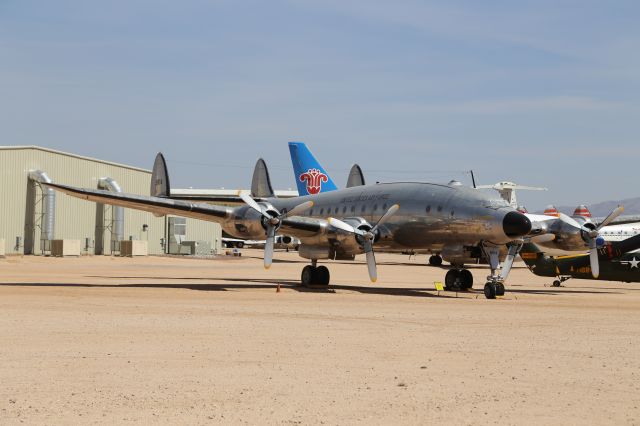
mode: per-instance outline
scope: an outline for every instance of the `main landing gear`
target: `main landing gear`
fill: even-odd
[[[429,257],[428,264],[431,266],[441,266],[443,261],[442,257],[438,255],[433,255]]]
[[[468,290],[472,288],[473,284],[473,276],[471,272],[467,269],[450,269],[447,273],[445,277],[445,290],[449,291],[453,291]]]
[[[312,265],[308,265],[303,268],[301,275],[301,284],[304,286],[311,286],[315,285],[324,286],[328,286],[330,282],[330,272],[326,266],[317,266],[317,262],[313,260]]]

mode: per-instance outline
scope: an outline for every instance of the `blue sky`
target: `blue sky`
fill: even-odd
[[[521,193],[519,198],[533,210],[549,203],[568,205],[640,196],[636,186],[640,144],[640,4],[636,1],[420,1],[386,2],[373,0],[231,1],[60,1],[0,0],[0,132],[2,145],[38,145],[149,168],[157,151],[165,152],[175,187],[248,187],[255,159],[262,156],[270,167],[275,187],[294,187],[286,141],[306,141],[338,183],[343,182],[352,162],[360,163],[370,181],[468,179],[463,171],[473,169],[480,183],[508,180],[551,188],[547,193]]]

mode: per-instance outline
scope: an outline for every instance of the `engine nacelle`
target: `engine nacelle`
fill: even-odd
[[[231,235],[238,238],[249,239],[263,239],[266,235],[266,219],[259,213],[253,209],[247,206],[243,206],[234,210],[234,216],[224,224],[224,230]],[[270,216],[275,217],[278,215],[278,211],[269,203],[260,202],[260,205]]]
[[[332,250],[329,246],[317,246],[305,244],[301,244],[299,247],[299,256],[303,258],[316,260],[319,259],[328,259],[332,258],[331,254]]]
[[[355,259],[355,253],[343,251],[343,250],[323,245],[318,245],[300,244],[298,251],[299,256],[308,259],[316,260],[321,259],[346,260],[351,261]]]

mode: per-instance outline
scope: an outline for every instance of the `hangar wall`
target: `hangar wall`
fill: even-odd
[[[89,188],[97,188],[100,179],[108,177],[117,182],[123,192],[145,195],[149,194],[151,171],[35,146],[0,147],[0,240],[4,238],[6,255],[25,253],[25,241],[33,240],[33,254],[45,254],[49,248],[40,240],[41,214],[43,206],[40,188],[29,179],[30,171],[41,170],[54,182]],[[83,254],[94,254],[96,240],[103,236],[105,254],[112,254],[110,225],[113,212],[111,206],[102,206],[56,192],[54,239],[71,239],[80,240]],[[168,233],[166,217],[157,217],[149,213],[124,208],[123,239],[148,240],[149,254],[163,254],[168,247],[167,241]],[[221,251],[221,227],[217,224],[187,218],[187,239],[207,241],[216,252]],[[107,227],[100,225],[100,217]]]

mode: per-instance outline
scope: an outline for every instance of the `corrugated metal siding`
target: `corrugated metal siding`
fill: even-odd
[[[99,178],[110,177],[116,180],[124,192],[144,195],[149,194],[150,172],[44,150],[29,148],[25,149],[0,149],[0,238],[6,238],[6,254],[23,252],[15,249],[15,240],[18,235],[24,240],[24,235],[28,174],[30,170],[42,170],[55,182],[82,187],[97,188]],[[96,215],[96,204],[57,193],[55,239],[80,239],[84,248],[85,238],[95,239]],[[124,238],[149,240],[149,254],[162,254],[162,249],[160,241],[165,235],[164,218],[158,218],[148,213],[125,208]],[[212,241],[216,238],[220,239],[220,228],[217,224],[193,220],[189,220],[194,233],[193,239]],[[110,253],[110,232],[105,232],[105,253]],[[40,238],[36,235],[36,253],[40,253]],[[143,224],[149,225],[148,232],[143,232]]]

